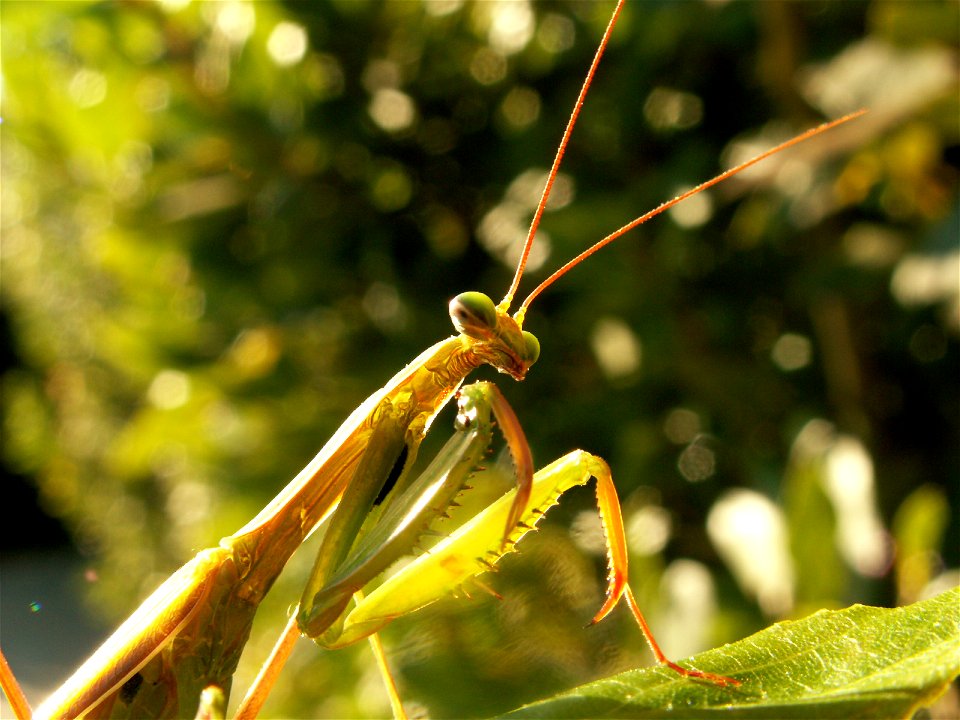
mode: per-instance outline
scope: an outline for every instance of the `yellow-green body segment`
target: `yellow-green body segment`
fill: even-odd
[[[389,475],[397,477],[395,497],[408,488],[407,472],[432,421],[472,370],[486,363],[520,381],[538,356],[538,344],[533,336],[522,331],[516,321],[479,293],[466,293],[451,301],[451,316],[459,334],[429,347],[354,411],[309,464],[248,524],[213,548],[202,551],[167,580],[35,713],[34,718],[117,717],[141,718],[194,716],[202,690],[212,684],[228,693],[232,677],[249,634],[257,607],[295,550],[330,514],[334,535],[327,538],[307,593],[333,586],[323,597],[341,609],[321,617],[304,617],[311,635],[320,635],[339,617],[351,594],[363,584],[338,584],[338,568],[355,556],[344,533],[362,524]]]

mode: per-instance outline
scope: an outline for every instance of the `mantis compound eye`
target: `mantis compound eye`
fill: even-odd
[[[539,358],[540,350],[540,345],[539,341],[531,332],[523,331],[523,336],[525,347],[524,359],[531,365]]]
[[[493,301],[483,293],[472,291],[459,294],[450,301],[449,308],[450,316],[456,330],[471,337],[480,338],[487,337],[496,326],[496,311]]]

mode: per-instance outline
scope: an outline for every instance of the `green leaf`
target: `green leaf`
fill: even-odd
[[[647,717],[704,718],[719,716],[745,718],[878,718],[909,717],[915,709],[932,703],[960,672],[960,587],[904,608],[886,609],[855,605],[840,611],[820,611],[801,620],[777,624],[739,642],[692,657],[691,664],[699,669],[733,676],[743,683],[737,688],[722,688],[678,677],[669,670],[659,667],[630,671],[586,685],[509,713],[508,718],[643,718]]]

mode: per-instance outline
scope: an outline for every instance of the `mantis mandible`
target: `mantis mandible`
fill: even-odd
[[[498,390],[486,383],[460,388],[468,374],[484,363],[520,381],[537,360],[540,344],[522,328],[526,311],[541,292],[593,253],[671,206],[780,150],[854,117],[849,116],[807,132],[689,191],[620,228],[566,264],[533,290],[512,316],[509,311],[566,145],[623,1],[612,16],[565,131],[509,290],[499,305],[477,292],[458,295],[451,303],[451,316],[458,334],[429,347],[362,404],[349,417],[306,468],[249,523],[215,547],[205,550],[169,578],[37,712],[35,717],[181,716],[217,702],[201,699],[209,687],[225,698],[258,606],[291,555],[320,524],[329,519],[323,544],[295,620],[284,637],[295,637],[302,631],[327,647],[338,647],[367,637],[393,619],[437,599],[496,563],[568,486],[596,478],[599,506],[606,530],[610,571],[606,599],[593,621],[600,621],[624,596],[658,660],[684,676],[724,685],[736,684],[734,679],[677,665],[664,658],[647,627],[627,581],[627,560],[616,492],[604,461],[578,450],[535,473],[520,425]],[[503,431],[516,467],[517,489],[477,516],[401,574],[396,575],[349,611],[353,595],[411,547],[463,486],[490,439],[492,416]],[[409,473],[420,444],[438,411],[460,392],[457,433],[429,468],[417,479]],[[257,684],[241,715],[254,715],[270,683]],[[408,580],[421,572],[423,596],[411,596]],[[13,700],[19,716],[30,716],[25,702]],[[457,572],[443,577],[439,569],[453,566]],[[9,696],[9,674],[0,669]],[[269,663],[271,674],[283,662]],[[380,503],[385,484],[393,484]]]

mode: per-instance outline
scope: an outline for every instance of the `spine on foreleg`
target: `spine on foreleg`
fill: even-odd
[[[515,490],[509,491],[492,505],[466,522],[445,539],[439,542],[369,594],[362,605],[354,610],[343,627],[343,634],[337,643],[338,647],[350,644],[381,628],[394,619],[430,604],[462,586],[474,577],[490,571],[502,557],[512,551],[522,537],[535,529],[543,514],[557,503],[560,495],[573,486],[585,483],[592,476],[582,460],[589,456],[581,451],[574,451],[545,467],[535,475],[530,502],[520,521],[504,542],[503,528],[512,507]]]

